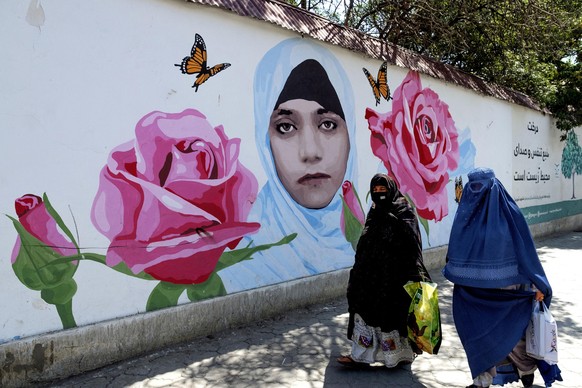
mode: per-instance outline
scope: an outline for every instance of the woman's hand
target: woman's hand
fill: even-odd
[[[541,291],[537,290],[536,289],[535,300],[539,302],[539,301],[543,301],[544,297],[544,295]]]

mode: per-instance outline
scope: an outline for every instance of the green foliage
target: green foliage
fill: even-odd
[[[374,0],[322,0],[318,1],[286,1],[319,14],[334,21],[444,63],[449,64],[486,80],[526,94],[555,114],[557,125],[563,132],[562,141],[570,129],[582,125],[582,0],[394,0],[390,1]]]
[[[578,55],[579,57],[577,62],[563,61],[558,64],[558,73],[556,78],[557,88],[556,92],[549,100],[549,108],[553,113],[557,120],[557,126],[562,132],[561,140],[566,140],[569,130],[578,126],[582,125],[582,49]]]
[[[582,149],[578,141],[578,137],[574,131],[570,131],[566,137],[566,145],[562,153],[562,173],[567,178],[572,178],[572,199],[576,198],[574,179],[576,175],[582,175]]]
[[[579,143],[576,133],[574,131],[570,131],[567,136],[566,144],[562,153],[561,167],[563,175],[567,178],[572,178],[572,199],[576,198],[575,195],[575,186],[574,181],[575,175],[582,175],[582,148]]]
[[[563,175],[567,178],[571,178],[575,174],[582,175],[582,148],[579,143],[576,133],[572,130],[567,137],[566,144],[562,154],[562,158],[561,162]]]

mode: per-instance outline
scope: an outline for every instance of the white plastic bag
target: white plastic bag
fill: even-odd
[[[526,353],[532,357],[546,361],[549,365],[557,364],[558,360],[557,338],[558,334],[557,329],[557,324],[544,302],[539,302],[534,300],[533,305],[532,313],[529,324],[526,331]]]

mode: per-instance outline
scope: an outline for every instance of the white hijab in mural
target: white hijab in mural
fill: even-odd
[[[340,217],[342,209],[341,185],[329,205],[320,209],[309,209],[298,204],[290,195],[280,181],[273,160],[268,133],[270,118],[287,79],[294,68],[308,59],[313,59],[323,66],[338,96],[348,130],[350,148],[344,180],[353,181],[356,175],[354,101],[352,89],[347,75],[338,61],[328,49],[298,38],[285,40],[267,52],[256,68],[254,83],[254,101],[256,142],[261,161],[267,176],[267,181],[261,190],[248,218],[261,224],[260,231],[242,240],[239,249],[252,241],[253,245],[275,243],[288,234],[297,233],[297,237],[290,244],[271,248],[254,254],[252,259],[221,271],[220,275],[228,292],[233,292],[348,267],[353,264],[354,254],[352,246],[347,241],[340,228]]]

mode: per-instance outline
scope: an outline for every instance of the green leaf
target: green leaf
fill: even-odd
[[[64,222],[60,216],[49,201],[48,197],[45,192],[43,195],[43,200],[46,209],[49,214],[55,221],[59,227],[67,236],[79,251],[79,247],[72,233],[66,226]]]
[[[355,252],[357,244],[363,230],[363,226],[360,222],[355,216],[349,208],[343,196],[341,196],[343,205],[343,209],[345,229],[345,236],[347,241],[350,242]]]
[[[284,245],[290,243],[297,235],[297,233],[293,233],[286,236],[279,241],[275,243],[270,244],[266,244],[254,247],[248,247],[236,250],[231,251],[227,251],[222,254],[215,268],[215,273],[223,269],[245,260],[251,259],[252,254],[256,252],[268,249],[272,247],[277,246]]]
[[[429,246],[431,246],[430,241],[429,229],[429,225],[427,220],[421,217],[418,217],[419,222],[423,227],[427,235],[428,242],[427,240],[427,242]]]
[[[21,242],[21,246],[15,261],[12,266],[15,274],[20,281],[27,287],[34,290],[41,290],[55,287],[61,283],[67,281],[72,278],[78,266],[69,262],[62,262],[58,259],[64,258],[45,244],[30,234],[18,220],[8,216],[12,220]]]
[[[69,279],[69,280],[58,285],[52,288],[48,288],[41,290],[41,298],[46,302],[53,305],[64,304],[70,302],[75,294],[77,290],[77,285],[74,279]]]
[[[198,284],[189,285],[186,290],[188,297],[191,301],[199,301],[215,297],[222,296],[226,295],[227,293],[221,278],[216,272],[213,272],[209,278],[205,282]]]
[[[149,296],[147,302],[146,307],[146,311],[152,311],[164,308],[176,306],[180,296],[184,291],[187,287],[187,285],[178,284],[174,284],[166,282],[160,282],[152,291]]]
[[[110,267],[115,270],[126,275],[146,280],[157,280],[150,275],[144,272],[141,272],[135,275],[128,266],[123,261],[118,264]],[[104,255],[92,253],[83,253],[75,257],[80,260],[89,260],[100,263],[107,266],[106,261],[106,256]]]

